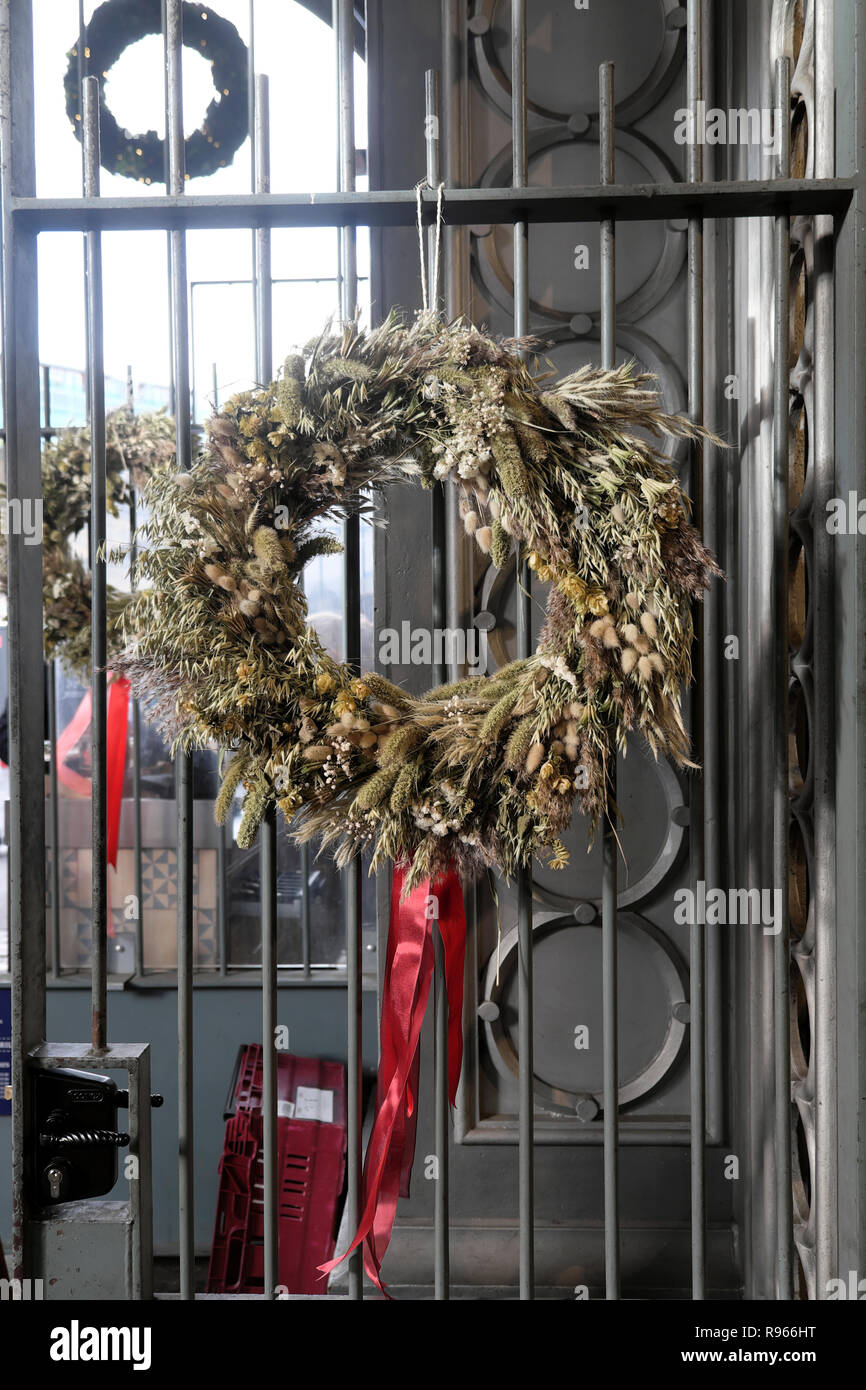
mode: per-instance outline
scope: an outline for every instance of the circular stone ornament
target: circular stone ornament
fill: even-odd
[[[235,26],[203,4],[183,3],[183,44],[210,62],[216,94],[207,109],[201,127],[185,140],[185,167],[187,179],[205,177],[230,164],[248,134],[248,51]],[[146,36],[161,34],[161,0],[107,0],[95,12],[83,32],[85,74],[98,76],[100,99],[100,152],[102,165],[108,172],[149,184],[165,182],[164,140],[153,130],[134,135],[120,127],[105,101],[105,83],[110,70],[127,48]],[[69,64],[64,81],[67,114],[80,141],[82,135],[79,83],[79,55],[77,42],[68,54]]]

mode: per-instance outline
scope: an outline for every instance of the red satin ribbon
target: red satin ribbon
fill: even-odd
[[[108,688],[106,720],[106,797],[107,863],[116,869],[121,806],[126,764],[130,687],[127,678],[112,679]],[[91,694],[89,689],[84,695],[70,722],[58,736],[56,755],[58,781],[80,795],[89,797],[91,793],[91,779],[83,776],[66,766],[66,759],[79,742],[90,724],[92,715]]]
[[[458,875],[454,871],[435,881],[420,884],[401,901],[407,870],[394,867],[388,941],[380,1026],[380,1055],[377,1092],[378,1107],[365,1158],[363,1177],[363,1208],[357,1232],[344,1254],[319,1268],[327,1275],[363,1242],[365,1271],[377,1288],[387,1296],[379,1271],[391,1237],[399,1196],[407,1197],[414,1158],[421,1030],[433,974],[434,956],[432,921],[437,920],[443,946],[449,1021],[449,1097],[454,1104],[462,1061],[462,1007],[466,925],[462,889]]]
[[[112,680],[108,690],[106,737],[106,810],[107,832],[107,863],[116,869],[119,837],[119,825],[127,755],[130,685],[125,676]]]

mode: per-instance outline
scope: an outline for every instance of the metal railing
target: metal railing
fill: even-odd
[[[270,191],[267,77],[256,77],[251,96],[256,176],[251,193],[224,197],[185,193],[181,74],[181,0],[165,0],[167,195],[147,198],[100,197],[97,79],[83,76],[83,197],[50,200],[35,196],[31,5],[24,0],[0,3],[4,308],[7,465],[9,498],[40,496],[40,386],[36,340],[36,249],[40,231],[83,232],[86,247],[87,365],[92,440],[93,710],[93,838],[92,1047],[81,1063],[97,1064],[106,1047],[105,566],[98,553],[104,536],[105,470],[102,334],[101,235],[105,230],[162,229],[168,236],[177,461],[180,469],[190,468],[190,342],[186,234],[192,228],[249,227],[254,235],[256,376],[262,382],[272,377],[270,235],[277,226],[339,228],[341,314],[351,317],[358,293],[354,228],[411,226],[417,213],[414,189],[355,191],[353,0],[333,0],[338,68],[339,166],[335,193],[288,195]],[[512,174],[508,188],[446,187],[445,214],[448,227],[489,222],[514,226],[514,335],[529,332],[529,224],[596,220],[601,235],[601,360],[605,367],[616,361],[615,229],[618,221],[688,218],[688,403],[691,419],[701,423],[703,394],[703,230],[705,218],[775,218],[777,268],[776,332],[775,657],[777,804],[775,882],[788,883],[784,705],[786,691],[787,403],[786,356],[789,217],[799,212],[836,220],[845,214],[855,183],[838,178],[789,179],[785,142],[775,179],[705,184],[699,143],[689,145],[687,182],[666,187],[618,185],[615,180],[613,66],[606,62],[599,73],[600,161],[598,185],[572,188],[526,186],[526,0],[511,0]],[[15,1266],[25,1273],[34,1262],[23,1184],[22,1153],[27,1127],[26,1058],[46,1037],[42,704],[31,696],[41,685],[41,551],[9,536],[11,807],[10,899],[14,1012]],[[181,1298],[194,1297],[193,809],[191,757],[177,758],[179,1254]],[[603,1147],[606,1297],[620,1297],[620,1245],[617,1008],[617,843],[612,809],[605,820],[602,906],[604,1037]],[[278,1266],[276,1078],[277,963],[276,826],[272,811],[261,831],[262,1036],[264,1047],[264,1174],[265,1296],[274,1297]],[[535,1297],[532,885],[527,871],[518,887],[519,1167],[519,1289],[523,1300]],[[692,732],[705,775],[691,782],[691,878],[719,880],[718,621],[711,607],[700,631]],[[706,1235],[705,1144],[707,1119],[704,927],[690,930],[692,1292],[696,1300],[705,1297]],[[348,1225],[358,1224],[362,1159],[360,862],[345,870],[348,1102]],[[439,1173],[434,1208],[433,1280],[437,1299],[449,1298],[449,1133],[447,1023],[442,950],[437,929],[435,979],[435,1128]],[[787,1010],[788,941],[776,942],[777,1147],[789,1153]],[[442,626],[458,601],[446,578],[454,535],[441,487],[433,498],[433,624]],[[358,518],[345,523],[345,659],[360,667],[360,602]],[[710,545],[716,544],[714,450],[695,448],[690,463],[696,519]],[[422,220],[432,229],[440,167],[438,77],[427,74],[427,177]],[[790,1168],[777,1166],[779,1295],[792,1297]],[[687,103],[693,110],[702,99],[701,0],[687,0]],[[517,583],[518,656],[530,654],[530,575],[521,564]],[[53,966],[59,970],[56,776],[52,782]],[[790,70],[783,61],[777,69],[776,107],[788,111]],[[364,1297],[359,1250],[350,1258],[349,1298]],[[611,749],[610,806],[616,795],[615,755]],[[308,903],[303,968],[310,969]],[[141,953],[140,866],[138,941]]]

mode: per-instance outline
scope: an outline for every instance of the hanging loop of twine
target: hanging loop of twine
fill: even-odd
[[[441,237],[443,223],[444,183],[440,182],[436,190],[437,197],[435,227],[435,234],[432,273],[432,285],[428,294],[427,256],[424,241],[422,189],[426,187],[433,188],[425,177],[415,185],[422,292],[422,302],[425,313],[438,305],[439,295]]]

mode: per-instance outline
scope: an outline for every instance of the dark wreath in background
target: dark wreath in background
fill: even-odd
[[[154,129],[138,135],[122,129],[106,104],[104,92],[106,77],[126,47],[149,35],[162,33],[162,0],[108,0],[98,8],[68,55],[69,63],[64,80],[66,111],[77,137],[81,141],[80,73],[98,77],[100,98],[101,164],[108,172],[147,183],[166,182],[164,142]],[[216,94],[207,109],[202,126],[185,140],[186,178],[205,177],[230,164],[248,134],[248,51],[235,26],[202,4],[183,3],[183,44],[210,61]],[[81,71],[79,65],[79,43],[84,42]]]

